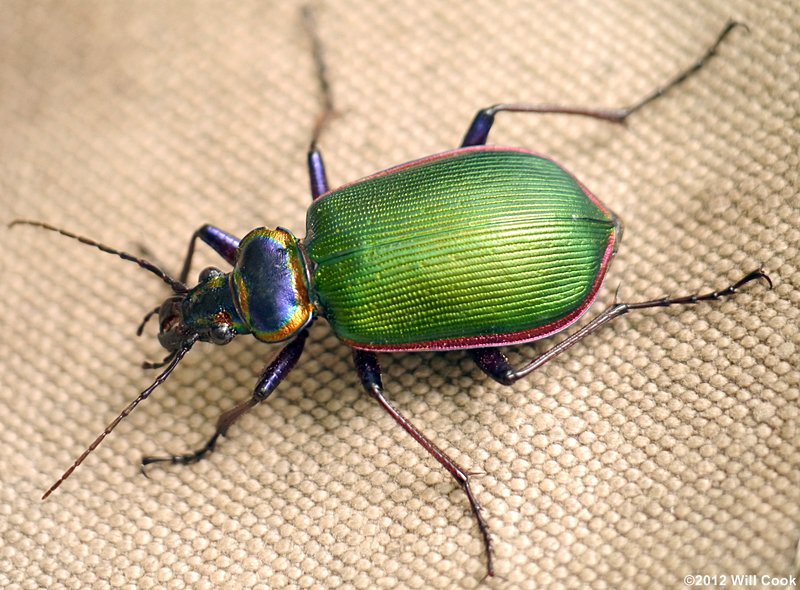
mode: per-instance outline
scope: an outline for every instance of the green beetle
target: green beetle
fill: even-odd
[[[528,104],[500,104],[477,112],[460,148],[400,165],[331,191],[316,140],[333,111],[320,44],[313,27],[309,26],[326,107],[315,129],[308,157],[313,202],[308,212],[305,240],[299,240],[286,229],[257,228],[241,239],[208,224],[194,233],[178,281],[147,261],[40,222],[19,220],[12,223],[44,227],[134,262],[167,282],[174,293],[144,318],[159,315],[159,340],[169,354],[161,363],[145,363],[149,367],[166,367],[151,385],[132,401],[43,496],[48,497],[123,418],[169,376],[196,341],[224,344],[243,333],[268,343],[287,342],[259,379],[251,397],[219,417],[215,433],[202,448],[184,455],[142,458],[143,466],[155,462],[194,463],[207,454],[240,416],[268,397],[289,373],[301,356],[311,322],[324,317],[337,336],[353,350],[356,369],[367,392],[454,477],[466,494],[480,530],[487,559],[487,575],[494,574],[492,541],[487,523],[470,485],[470,475],[395,409],[384,397],[376,351],[403,351],[467,349],[480,369],[500,383],[510,384],[533,371],[603,325],[633,309],[695,303],[730,295],[747,282],[769,276],[757,269],[725,289],[705,294],[633,303],[614,303],[583,328],[516,371],[497,347],[536,340],[557,333],[581,318],[595,299],[622,235],[621,221],[564,168],[548,158],[523,149],[485,146],[495,115],[501,111],[582,115],[619,123],[699,70],[737,23],[730,22],[697,64],[631,107],[623,109],[590,109]],[[194,288],[185,285],[198,237],[234,267],[229,274],[214,268],[204,270]]]

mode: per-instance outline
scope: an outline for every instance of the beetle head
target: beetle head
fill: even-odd
[[[167,297],[158,309],[159,327],[158,341],[171,354],[184,347],[188,342],[196,340],[222,345],[231,341],[236,335],[247,331],[239,317],[233,302],[229,285],[229,275],[213,267],[204,270],[200,273],[198,283],[194,288],[184,292],[177,292]]]

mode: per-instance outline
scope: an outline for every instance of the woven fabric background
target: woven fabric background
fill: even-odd
[[[0,586],[19,588],[477,588],[485,571],[484,549],[462,493],[447,474],[361,391],[348,350],[319,322],[298,366],[269,401],[241,420],[209,459],[189,467],[154,467],[145,479],[137,468],[141,455],[185,451],[206,441],[220,412],[246,397],[275,349],[245,337],[224,348],[198,345],[170,379],[130,416],[48,501],[38,498],[118,411],[153,379],[139,364],[162,356],[151,325],[141,340],[133,332],[144,313],[166,297],[164,285],[130,264],[33,227],[4,228],[14,218],[40,219],[148,257],[177,273],[191,232],[207,221],[239,235],[258,225],[285,226],[302,235],[309,197],[304,155],[321,100],[298,2],[6,1],[0,7],[0,268],[6,323],[0,346]],[[674,2],[480,0],[475,2],[319,0],[315,5],[339,115],[321,140],[332,185],[457,145],[476,109],[506,100],[614,107],[634,102],[699,57],[730,17],[743,21],[704,70],[668,96],[634,115],[626,126],[561,116],[500,115],[491,140],[547,153],[568,167],[625,221],[626,233],[597,308],[610,303],[618,283],[623,301],[720,288],[763,263],[776,285],[751,284],[736,298],[689,308],[640,312],[618,321],[511,388],[483,377],[462,352],[382,355],[387,393],[400,409],[468,469],[486,473],[474,482],[495,540],[497,577],[482,583],[486,588],[683,588],[686,574],[731,575],[797,576],[800,529],[800,173],[800,8],[795,0]],[[548,347],[542,342],[512,351],[519,364]],[[219,261],[203,249],[194,270]]]

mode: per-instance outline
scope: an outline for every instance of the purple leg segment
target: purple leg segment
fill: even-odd
[[[461,147],[465,147],[481,145],[485,145],[488,138],[488,135],[494,122],[494,113],[491,108],[479,110],[462,141]]]
[[[353,354],[357,371],[366,390],[397,423],[409,434],[450,473],[465,493],[477,522],[482,537],[487,558],[487,576],[494,576],[492,540],[489,532],[488,525],[481,512],[481,508],[470,487],[470,474],[466,471],[422,433],[407,419],[394,408],[384,396],[379,363],[375,354],[368,351],[354,350]]]
[[[181,282],[185,283],[188,277],[195,248],[195,243],[198,238],[208,245],[225,259],[230,265],[234,264],[240,240],[236,237],[216,227],[206,224],[195,231],[191,238],[187,254],[185,258],[180,277]]]
[[[313,201],[329,190],[324,164],[320,151],[312,144],[312,148],[309,152],[307,158],[310,180],[310,187]]]

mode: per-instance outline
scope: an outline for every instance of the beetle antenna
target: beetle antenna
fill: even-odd
[[[62,235],[76,240],[84,244],[95,247],[104,252],[116,255],[125,260],[133,262],[142,268],[154,274],[170,286],[175,293],[185,293],[188,289],[183,283],[172,278],[165,272],[152,263],[146,260],[125,252],[117,250],[93,240],[70,232],[42,222],[29,220],[18,219],[11,222],[7,227],[11,228],[17,225],[27,225],[44,229],[58,233]]]
[[[145,399],[159,386],[167,379],[187,352],[190,350],[196,339],[195,337],[174,353],[167,367],[155,380],[150,386],[140,393],[138,397],[131,402],[97,437],[93,442],[74,462],[63,474],[42,496],[43,501],[63,483],[84,460],[91,452],[95,450],[104,439],[124,418],[128,416],[139,403]]]

